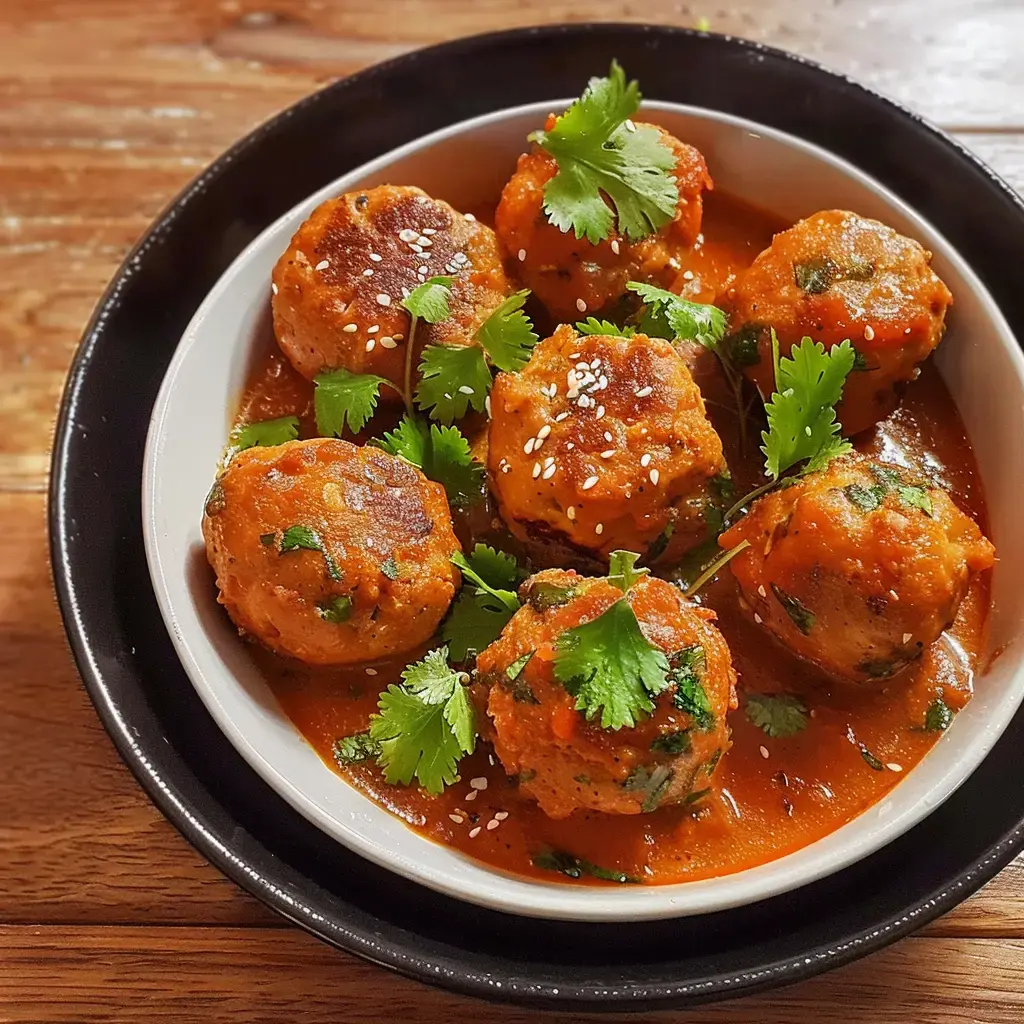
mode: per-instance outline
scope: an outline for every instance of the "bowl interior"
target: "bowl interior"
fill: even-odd
[[[143,517],[147,555],[161,611],[188,674],[219,726],[264,780],[318,827],[370,860],[453,896],[514,913],[574,920],[641,920],[710,912],[762,899],[823,877],[873,852],[915,824],[952,793],[982,760],[1017,709],[1024,691],[1020,636],[1024,596],[1011,582],[1024,567],[1024,542],[1013,528],[1015,482],[1024,476],[1024,360],[1001,314],[970,269],[942,237],[895,196],[845,162],[790,136],[727,115],[673,104],[647,103],[649,115],[704,153],[717,187],[792,222],[819,209],[841,207],[881,219],[934,251],[934,266],[956,296],[948,333],[936,356],[972,439],[988,498],[992,537],[999,551],[989,643],[995,657],[973,700],[925,758],[887,797],[835,833],[797,852],[762,866],[714,879],[660,887],[579,888],[504,875],[421,837],[354,789],[324,765],[282,712],[216,600],[200,531],[201,510],[256,350],[271,343],[269,273],[293,232],[319,202],[344,191],[384,183],[415,184],[463,209],[493,202],[531,131],[559,101],[502,111],[451,127],[394,151],[333,182],[284,215],[239,256],[205,300],[185,333],[161,387],[150,426],[144,470]]]

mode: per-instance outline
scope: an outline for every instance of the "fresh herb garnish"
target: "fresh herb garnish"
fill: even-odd
[[[538,342],[538,335],[534,332],[532,322],[522,310],[530,290],[522,290],[506,298],[487,318],[475,334],[475,338],[491,361],[498,369],[510,372],[518,371],[528,362],[533,346]]]
[[[905,484],[900,472],[897,468],[875,463],[870,466],[870,470],[878,482],[870,487],[855,483],[843,488],[846,498],[861,511],[866,513],[874,510],[881,506],[887,496],[894,493],[904,506],[918,509],[930,517],[934,514],[929,492],[922,487]]]
[[[327,549],[319,533],[310,527],[299,525],[294,525],[284,529],[282,536],[278,554],[282,555],[299,550],[313,550],[322,553],[328,575],[336,581],[341,579],[341,574],[335,561]]]
[[[597,618],[566,631],[556,640],[555,676],[576,699],[575,705],[590,721],[600,714],[601,728],[618,730],[624,727],[633,727],[641,716],[653,711],[652,697],[667,689],[669,665],[665,654],[646,639],[630,604],[624,598],[615,602]]]
[[[795,597],[788,594],[772,581],[770,589],[784,610],[798,630],[804,635],[808,635],[815,624],[816,618],[814,613]]]
[[[465,578],[463,587],[441,631],[442,638],[449,643],[453,660],[459,663],[482,651],[498,637],[520,605],[514,589],[522,578],[522,573],[513,557],[478,542],[468,558],[459,552],[451,561],[462,571]]]
[[[592,335],[628,338],[634,336],[636,332],[635,328],[627,326],[621,327],[609,321],[590,316],[586,320],[575,323],[575,330],[581,335]]]
[[[474,752],[476,739],[475,716],[462,676],[448,665],[448,648],[442,647],[427,654],[423,660],[410,666],[403,672],[401,685],[392,684],[379,696],[379,713],[370,718],[369,738],[380,745],[379,764],[388,783],[407,785],[415,778],[424,789],[435,795],[456,781],[458,763],[462,756]]]
[[[751,692],[746,694],[745,709],[747,717],[751,723],[760,728],[770,737],[775,738],[792,736],[806,728],[808,720],[808,709],[801,699],[791,694],[763,694]]]
[[[369,732],[363,732],[341,738],[335,741],[334,750],[335,759],[339,765],[344,766],[361,763],[379,756],[381,752],[380,744],[371,738]]]
[[[953,721],[954,712],[941,696],[935,699],[929,706],[926,713],[924,727],[925,731],[945,731]]]
[[[639,879],[622,872],[601,867],[583,858],[577,857],[564,851],[548,850],[534,855],[532,862],[535,867],[560,873],[576,880],[586,875],[600,880],[625,884],[641,884]]]
[[[609,574],[607,578],[608,582],[621,589],[624,593],[629,591],[635,583],[645,576],[649,575],[650,570],[646,567],[636,568],[636,564],[640,557],[637,553],[624,550],[614,550],[609,557]]]
[[[353,433],[361,431],[375,412],[381,385],[398,388],[385,378],[374,374],[354,374],[342,367],[315,376],[314,408],[318,433],[323,436],[340,436],[346,428]]]
[[[640,296],[644,303],[644,310],[638,326],[639,331],[651,337],[663,338],[667,340],[692,340],[723,358],[720,343],[725,333],[726,321],[725,313],[714,305],[695,303],[671,292],[643,282],[629,281],[626,287]]]
[[[391,454],[402,458],[422,470],[425,476],[443,485],[450,503],[453,507],[464,508],[482,496],[484,473],[483,468],[471,458],[469,442],[455,426],[440,427],[406,415],[394,430],[371,442]]]
[[[339,595],[317,604],[317,614],[325,621],[338,624],[348,621],[352,614],[353,602],[352,597]]]
[[[757,365],[761,359],[759,347],[760,335],[765,329],[764,325],[756,323],[747,323],[734,332],[728,335],[723,341],[723,347],[729,360],[735,368],[742,369]]]
[[[400,572],[397,562],[392,555],[381,564],[381,573],[393,582],[399,578]]]
[[[564,586],[548,581],[535,579],[528,584],[525,595],[526,602],[537,612],[542,613],[553,608],[565,605],[575,596],[576,588],[572,586]]]
[[[885,766],[882,761],[869,751],[863,743],[858,744],[862,759],[874,770],[880,772],[885,770]]]
[[[298,438],[299,421],[297,416],[285,416],[278,418],[249,423],[235,429],[230,436],[230,447],[238,452],[256,446],[276,446]]]
[[[421,378],[415,394],[417,404],[434,419],[447,424],[464,417],[471,406],[478,413],[484,410],[492,382],[492,377],[482,349],[476,345],[458,347],[445,345],[430,345],[423,352],[420,368]]]
[[[793,266],[794,280],[798,288],[810,294],[820,294],[828,290],[836,279],[839,272],[839,268],[835,261],[828,257],[818,257]]]
[[[657,737],[650,743],[650,750],[673,755],[688,753],[692,750],[692,742],[688,729],[678,730],[679,731],[664,734]]]
[[[699,790],[693,791],[687,795],[683,802],[685,806],[696,802],[708,795],[711,791],[710,787]]]
[[[530,138],[555,158],[559,170],[544,188],[544,207],[550,222],[563,232],[574,231],[575,236],[595,244],[610,237],[617,221],[618,233],[637,241],[673,220],[679,197],[678,187],[671,173],[677,160],[654,128],[634,126],[629,119],[639,110],[641,95],[635,80],[627,85],[623,69],[614,60],[607,78],[592,78],[581,98],[573,103],[555,122],[551,130],[531,133]]]
[[[702,731],[710,731],[714,726],[715,718],[710,700],[703,686],[702,678],[706,665],[706,658],[704,650],[700,645],[690,645],[672,655],[669,679],[676,687],[672,698],[674,706],[688,715],[693,719],[695,727]]]
[[[532,649],[516,659],[506,668],[505,673],[508,680],[513,682],[517,680],[535,653]]]
[[[435,324],[447,318],[450,314],[449,300],[454,279],[448,276],[434,276],[420,284],[400,303],[414,318],[423,320],[430,324]]]
[[[623,784],[623,788],[628,791],[637,793],[643,796],[641,807],[641,812],[648,813],[656,809],[671,784],[674,777],[674,771],[667,765],[655,765],[649,768],[640,764],[632,771]]]
[[[861,511],[866,513],[877,509],[882,503],[887,492],[886,488],[882,485],[874,485],[870,487],[855,483],[846,486],[843,490],[845,495],[850,502]]]

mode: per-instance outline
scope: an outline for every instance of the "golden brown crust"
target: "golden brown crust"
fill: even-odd
[[[554,158],[538,147],[520,156],[515,173],[505,187],[495,214],[495,227],[513,272],[532,290],[557,321],[571,321],[600,312],[624,295],[628,280],[642,280],[668,287],[678,269],[675,258],[693,246],[701,227],[703,191],[714,187],[701,153],[655,125],[637,125],[655,128],[676,157],[675,175],[680,196],[674,220],[651,236],[635,243],[617,233],[596,245],[551,225],[544,210],[544,186],[558,172]]]
[[[419,351],[428,344],[469,345],[477,328],[511,291],[493,231],[413,186],[382,186],[330,199],[319,206],[299,228],[273,270],[274,330],[282,349],[299,372],[310,379],[325,370],[342,367],[354,373],[375,373],[401,386],[411,318],[400,302],[427,277],[453,276],[450,316],[437,325],[418,324],[414,367],[419,361]],[[399,400],[394,391],[384,388],[381,395],[383,401]]]
[[[429,639],[448,609],[460,578],[449,557],[460,548],[454,535],[444,490],[409,464],[373,447],[357,447],[341,440],[318,439],[250,449],[235,456],[216,483],[202,520],[208,559],[216,573],[220,600],[239,629],[276,651],[313,664],[344,664],[365,661],[410,650]],[[335,568],[319,550],[281,551],[284,530],[297,525],[315,529]],[[324,618],[321,610],[337,598],[352,600],[350,618],[339,623]]]
[[[687,501],[701,498],[706,481],[725,469],[721,441],[706,417],[703,400],[686,365],[668,342],[639,335],[632,337],[580,336],[566,324],[535,347],[528,365],[518,374],[499,374],[492,390],[488,453],[489,483],[511,532],[528,543],[540,539],[601,560],[617,548],[642,552],[672,523],[701,532],[700,507],[690,508]]]
[[[860,456],[848,456],[833,462],[825,472],[810,474],[756,502],[750,513],[718,539],[726,550],[746,540],[752,545],[729,562],[743,599],[761,624],[793,651],[836,676],[862,682],[891,676],[920,655],[953,621],[973,575],[993,566],[994,548],[971,519],[959,510],[945,492],[915,479],[911,472]],[[930,514],[900,496],[899,487],[920,487],[930,501]]]
[[[844,210],[821,211],[775,236],[772,245],[739,274],[725,296],[732,334],[725,344],[732,350],[735,337],[748,341],[744,351],[757,361],[745,371],[765,396],[773,390],[770,328],[774,328],[784,355],[806,335],[828,348],[848,338],[864,359],[848,377],[838,414],[847,435],[869,428],[895,408],[901,386],[915,376],[917,366],[937,347],[944,331],[946,311],[953,296],[930,267],[931,254],[920,245],[883,224]],[[749,341],[756,338],[756,353]]]
[[[547,570],[529,579],[520,590],[525,602],[496,641],[478,657],[478,699],[487,716],[484,737],[491,740],[507,773],[520,776],[521,788],[535,798],[548,816],[560,819],[581,808],[616,814],[636,814],[659,805],[684,802],[689,795],[710,787],[718,761],[730,745],[725,713],[736,705],[735,676],[727,644],[714,625],[714,613],[686,601],[675,586],[650,576],[637,583],[626,595],[649,641],[671,656],[696,644],[703,652],[701,683],[710,700],[714,720],[703,729],[674,705],[670,689],[655,699],[655,712],[632,729],[605,730],[575,709],[575,700],[554,675],[554,644],[565,630],[596,618],[624,596],[621,590],[603,580],[590,579],[560,570]],[[573,597],[562,605],[541,610],[532,595],[541,593],[544,586],[572,588]],[[688,729],[685,748],[675,753],[652,748],[652,742]],[[530,650],[536,652],[515,680],[509,680],[507,669]]]

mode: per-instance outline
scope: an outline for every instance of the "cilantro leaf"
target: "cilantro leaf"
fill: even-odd
[[[414,777],[425,790],[436,795],[457,780],[457,765],[463,754],[473,753],[476,735],[474,710],[460,676],[447,663],[448,649],[443,647],[429,653],[422,661],[408,667],[402,674],[403,684],[389,686],[380,696],[378,704],[379,712],[370,718],[369,738],[381,746],[378,761],[388,783],[409,785]]]
[[[899,485],[896,490],[902,504],[922,510],[929,517],[933,517],[933,508],[931,498],[927,491],[920,487],[904,485]]]
[[[645,567],[635,568],[636,563],[641,556],[637,553],[623,550],[612,551],[609,557],[609,574],[607,578],[609,582],[618,587],[625,593],[642,577],[649,574],[650,570]]]
[[[514,590],[523,575],[515,559],[484,544],[478,543],[468,557],[458,552],[451,560],[465,576],[464,586],[442,628],[442,638],[451,645],[453,660],[460,662],[483,650],[496,639],[520,606]]]
[[[496,593],[500,591],[503,602],[518,609],[519,603],[512,592],[510,601],[508,597],[509,592],[514,590],[525,576],[513,556],[482,543],[476,543],[468,558],[460,553],[453,560],[477,585]]]
[[[716,306],[689,301],[671,292],[643,282],[629,281],[627,288],[639,295],[646,305],[638,330],[652,337],[660,337],[669,340],[692,340],[722,357],[720,344],[725,333],[726,319],[724,312]]]
[[[406,415],[394,430],[371,442],[391,454],[402,458],[423,471],[425,476],[444,485],[450,505],[457,508],[465,507],[482,494],[484,471],[472,458],[468,441],[455,426],[441,427]]]
[[[328,551],[320,535],[312,528],[300,525],[293,525],[283,531],[278,555],[283,555],[301,549],[319,551],[323,556],[327,572],[330,578],[337,581],[341,579],[341,574],[334,559]]]
[[[575,324],[576,331],[582,335],[597,335],[617,337],[632,337],[637,331],[631,327],[621,327],[607,320],[599,319],[592,316]]]
[[[673,695],[673,703],[676,708],[691,716],[697,729],[706,732],[711,730],[715,723],[714,711],[702,681],[706,660],[704,649],[699,645],[691,645],[674,654],[671,660],[670,682],[675,685],[676,689]]]
[[[851,444],[839,435],[840,425],[836,419],[835,406],[841,398],[845,381],[853,366],[855,353],[848,340],[826,352],[823,345],[807,337],[792,349],[789,357],[777,358],[778,344],[773,331],[772,337],[776,368],[776,388],[765,408],[769,429],[761,434],[767,473],[774,479],[799,462],[806,461],[803,473],[824,469],[831,460],[852,450]]]
[[[667,688],[668,661],[664,653],[648,641],[642,631],[632,608],[625,599],[619,599],[597,618],[567,631],[556,640],[555,675],[576,699],[576,707],[591,721],[600,711],[602,728],[617,729],[634,726],[641,716],[654,710],[651,698]]]
[[[354,374],[342,367],[319,375],[315,377],[314,407],[318,432],[323,436],[341,436],[346,427],[353,433],[360,432],[376,410],[380,386],[390,384],[385,378],[371,374]]]
[[[807,724],[808,711],[801,699],[789,694],[762,694],[751,692],[746,695],[745,712],[751,723],[760,728],[771,738],[792,736],[806,728]]]
[[[299,421],[297,416],[285,416],[273,419],[250,423],[236,428],[231,434],[230,445],[239,452],[254,446],[276,446],[298,438]]]
[[[379,744],[370,737],[369,732],[363,732],[341,738],[335,741],[334,750],[335,759],[339,765],[344,767],[378,757],[381,751]]]
[[[932,732],[946,730],[952,722],[954,716],[954,712],[941,696],[935,699],[927,709],[925,719],[924,730]]]
[[[439,323],[450,315],[449,302],[453,278],[449,276],[434,276],[419,285],[402,301],[402,305],[415,317],[431,324]]]
[[[587,860],[559,850],[545,850],[533,856],[532,863],[535,867],[560,873],[576,880],[585,875],[604,881],[616,882],[622,884],[642,884],[640,879],[619,871],[604,868]]]
[[[797,629],[805,635],[809,635],[816,622],[816,615],[796,598],[788,594],[772,581],[770,587],[774,595]]]
[[[424,350],[420,366],[421,379],[416,390],[416,403],[434,419],[446,424],[462,418],[470,407],[479,412],[483,411],[492,382],[491,372],[487,365],[483,349],[475,345],[460,347],[441,345],[430,345]]]
[[[536,612],[543,613],[553,608],[565,605],[575,596],[576,588],[572,586],[565,586],[548,581],[534,578],[526,587],[525,595],[526,601]]]
[[[344,623],[352,616],[353,600],[349,595],[337,595],[326,601],[317,603],[317,613],[325,621],[337,624]]]
[[[530,293],[528,289],[515,293],[504,300],[491,314],[475,334],[475,340],[481,345],[493,364],[502,370],[512,372],[520,369],[528,362],[533,346],[538,342],[538,335],[533,331],[531,321],[523,311],[523,307]]]
[[[651,752],[660,752],[672,755],[677,755],[681,753],[690,753],[692,749],[691,737],[688,728],[671,732],[665,733],[658,736],[651,742],[650,747]]]
[[[559,171],[545,185],[544,200],[549,221],[563,232],[573,230],[577,238],[585,237],[594,245],[611,235],[616,219],[619,233],[639,240],[672,220],[679,198],[677,183],[671,173],[676,159],[655,128],[633,126],[629,119],[639,108],[641,97],[635,80],[627,85],[624,72],[617,62],[612,63],[608,78],[592,78],[582,96],[559,117],[550,131],[533,132],[529,137],[555,158]],[[614,206],[614,215],[605,198]]]
[[[489,595],[502,604],[513,614],[520,606],[517,596],[512,590],[492,586],[477,569],[477,566],[485,571],[498,565],[498,559],[504,557],[484,544],[477,544],[471,557],[473,562],[469,561],[461,552],[456,552],[450,560],[477,589]],[[483,562],[493,562],[494,563],[484,566]],[[480,557],[481,552],[485,553]]]

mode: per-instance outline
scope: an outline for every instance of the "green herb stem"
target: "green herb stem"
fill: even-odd
[[[737,555],[750,546],[750,540],[743,540],[739,544],[725,552],[710,565],[684,592],[684,596],[689,598],[694,596],[700,589]]]

